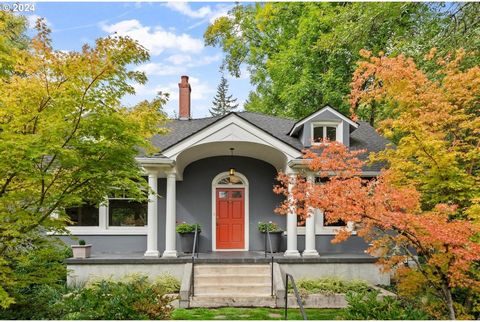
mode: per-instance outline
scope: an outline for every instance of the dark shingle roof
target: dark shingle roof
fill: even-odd
[[[368,152],[359,156],[360,160],[366,160],[371,152],[378,152],[384,150],[390,142],[390,141],[385,138],[376,132],[376,130],[367,122],[362,121],[358,121],[359,127],[351,133],[350,138],[350,149],[355,150],[366,149]],[[378,162],[365,167],[364,166],[364,171],[380,171],[386,165],[382,162]]]
[[[288,135],[289,131],[295,123],[294,120],[252,112],[236,112],[235,114],[243,119],[276,138],[293,147],[300,151],[304,148],[299,139]],[[165,150],[223,118],[224,117],[208,117],[204,118],[187,120],[172,120],[165,126],[171,130],[168,135],[157,135],[152,138],[153,144],[161,150]],[[376,152],[384,150],[389,141],[377,133],[375,129],[366,122],[358,121],[359,127],[351,133],[350,142],[351,149],[365,149],[369,152],[360,157],[363,159],[367,158],[370,152]],[[377,171],[384,165],[379,163],[368,167],[364,170]]]

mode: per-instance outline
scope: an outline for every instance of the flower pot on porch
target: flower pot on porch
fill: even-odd
[[[192,253],[193,246],[195,233],[193,232],[189,232],[185,233],[179,233],[180,237],[180,247],[182,252],[185,253]],[[197,241],[198,243],[198,238]]]
[[[92,245],[90,244],[86,245],[71,245],[73,254],[73,258],[89,258],[91,255],[91,249]]]
[[[276,232],[271,232],[269,233],[272,246],[272,251],[275,253],[280,252],[282,248],[283,231],[278,231]],[[264,238],[267,238],[267,242],[266,247],[267,252],[271,251],[270,250],[270,246],[269,248],[267,233],[262,233],[264,234]]]

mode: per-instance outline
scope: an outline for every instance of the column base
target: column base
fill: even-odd
[[[305,250],[302,254],[303,257],[318,257],[319,255],[320,254],[316,251],[318,250]]]
[[[300,257],[300,252],[299,254],[298,250],[288,250],[284,252],[284,256],[287,257]]]
[[[175,250],[165,250],[162,256],[163,257],[172,258],[176,258],[177,256],[177,251]]]
[[[145,257],[160,257],[160,255],[159,251],[147,250],[144,254]]]

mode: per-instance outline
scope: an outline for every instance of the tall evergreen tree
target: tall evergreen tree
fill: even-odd
[[[236,98],[234,100],[232,95],[228,95],[228,90],[229,86],[226,78],[222,75],[220,82],[217,88],[217,92],[212,103],[213,105],[212,109],[209,110],[212,116],[221,116],[227,114],[232,111],[236,109],[239,105]]]

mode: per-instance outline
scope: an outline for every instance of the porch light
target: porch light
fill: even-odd
[[[231,177],[235,176],[235,169],[234,168],[230,168],[229,173],[230,177]]]

